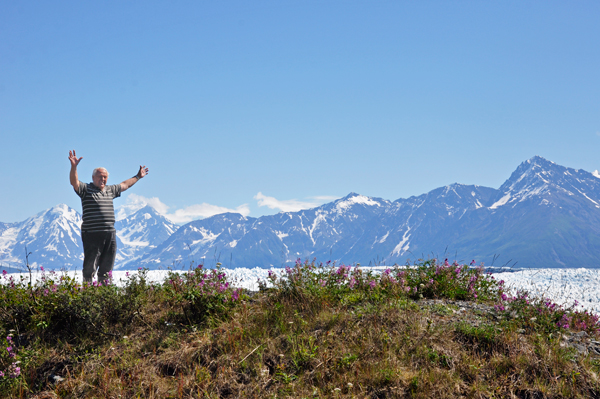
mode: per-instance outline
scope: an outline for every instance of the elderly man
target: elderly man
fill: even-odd
[[[108,173],[105,168],[95,168],[92,175],[92,183],[84,183],[78,180],[77,166],[83,157],[77,158],[74,150],[69,152],[69,159],[71,164],[70,177],[70,183],[82,201],[82,218],[81,235],[84,249],[83,278],[84,282],[92,282],[94,276],[98,271],[98,281],[102,282],[107,279],[113,268],[116,255],[116,231],[114,227],[115,219],[113,203],[113,199],[119,197],[121,193],[131,187],[139,180],[148,174],[148,168],[141,166],[137,174],[117,185],[107,185]]]

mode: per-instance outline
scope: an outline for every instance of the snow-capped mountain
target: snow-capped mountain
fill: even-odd
[[[65,205],[61,204],[42,212],[22,222],[9,224],[4,224],[0,233],[0,265],[15,268],[24,268],[26,263],[26,254],[30,251],[29,264],[35,267],[40,265],[53,268],[72,268],[77,264],[81,264],[83,253],[80,233],[81,217],[77,212]]]
[[[398,262],[405,262],[407,257],[413,257],[413,250],[426,251],[428,238],[440,231],[449,223],[462,217],[466,212],[483,207],[498,190],[483,187],[454,184],[420,196],[393,202],[352,193],[343,198],[316,208],[295,212],[287,212],[256,218],[246,218],[236,214],[225,214],[189,223],[181,228],[163,244],[141,258],[140,264],[150,266],[158,264],[171,265],[220,261],[230,267],[279,266],[294,261],[298,258],[314,258],[348,263],[375,264],[392,264]]]
[[[64,204],[60,204],[48,210],[41,212],[25,221],[11,224],[0,223],[0,268],[24,270],[26,263],[26,249],[29,254],[29,266],[37,267],[41,266],[54,269],[77,269],[82,267],[83,255],[83,246],[81,240],[81,216],[78,212]],[[147,205],[126,218],[116,222],[118,251],[115,268],[122,267],[163,242],[176,230],[177,226]]]
[[[394,207],[389,210],[391,223],[386,226],[386,235],[389,234],[380,249],[386,263],[402,263],[407,260],[434,254],[436,256],[441,255],[446,249],[438,246],[434,247],[430,244],[434,238],[443,235],[448,226],[457,222],[472,212],[485,207],[496,193],[495,189],[473,185],[464,185],[456,183],[451,185],[435,189],[426,194],[406,199],[400,199],[394,202]]]
[[[522,163],[505,183],[500,187],[498,196],[490,208],[495,209],[507,205],[514,208],[519,203],[532,200],[535,202],[541,199],[540,205],[557,206],[570,197],[577,201],[583,197],[589,201],[595,208],[600,208],[600,204],[598,200],[600,196],[600,183],[593,174],[586,171],[563,167],[540,157],[535,157]]]
[[[128,263],[133,262],[142,255],[155,248],[169,238],[179,227],[158,213],[155,209],[150,206],[146,205],[129,216],[116,222],[114,227],[117,231],[118,243],[119,250],[116,262],[116,268],[124,267]]]
[[[455,184],[435,189],[426,194],[393,201],[351,193],[345,197],[312,209],[253,218],[233,213],[221,214],[188,223],[178,228],[150,206],[127,210],[129,215],[116,223],[119,250],[116,268],[159,267],[187,267],[193,264],[222,262],[225,267],[277,267],[296,260],[316,257],[320,261],[330,260],[344,263],[379,264],[403,263],[410,259],[437,257],[500,264],[518,262],[519,267],[600,267],[600,177],[594,174],[557,165],[540,157],[534,157],[522,163],[499,189],[470,185]],[[80,268],[82,255],[79,233],[80,218],[76,212],[63,204],[20,223],[0,225],[0,265],[24,264],[24,244],[31,253],[30,262],[56,267]]]
[[[391,203],[385,200],[367,197],[352,193],[346,197],[314,209],[253,218],[231,213],[220,214],[206,219],[191,222],[183,226],[164,243],[141,258],[137,264],[149,266],[159,265],[166,266],[188,266],[193,263],[221,261],[231,267],[253,265],[278,266],[283,263],[293,261],[299,257],[329,257],[332,248],[338,252],[345,253],[348,260],[352,257],[354,244],[363,234],[363,230],[369,226],[363,224],[364,220],[372,220]],[[318,251],[327,248],[327,253]]]
[[[452,226],[452,231],[465,231],[463,235],[446,242],[452,242],[458,251],[470,251],[474,257],[488,258],[496,254],[504,254],[504,261],[517,261],[519,266],[556,267],[600,267],[600,180],[591,173],[585,171],[568,168],[555,164],[540,157],[535,157],[522,163],[505,183],[500,188],[488,207],[477,211],[465,218],[461,224]]]
[[[246,235],[248,228],[246,223],[257,220],[253,218],[247,218],[237,213],[224,213],[205,219],[190,222],[182,226],[160,245],[147,253],[136,263],[136,267],[141,266],[155,267],[178,266],[188,266],[192,263],[197,263],[203,259],[210,258],[214,259],[220,256],[221,252],[216,252],[221,245],[230,248],[236,248],[237,243]]]
[[[472,185],[453,184],[422,195],[392,202],[351,193],[346,197],[313,209],[254,218],[231,214],[218,215],[185,225],[166,242],[142,257],[139,262],[145,265],[170,265],[220,261],[229,267],[280,266],[299,258],[313,258],[365,265],[403,263],[410,259],[433,256],[482,261],[488,264],[515,264],[533,267],[599,267],[600,262],[600,179],[589,172],[562,167],[540,157],[534,157],[520,165],[506,182],[498,189]]]

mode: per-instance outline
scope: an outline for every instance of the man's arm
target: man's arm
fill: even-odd
[[[77,170],[77,167],[82,158],[83,157],[77,158],[76,155],[75,150],[71,150],[73,151],[69,151],[69,158],[71,165],[70,176],[70,183],[73,187],[75,191],[78,191],[79,187],[79,182]]]
[[[140,166],[140,168],[137,174],[131,178],[128,179],[120,183],[121,187],[121,192],[125,191],[132,186],[139,180],[148,174],[149,170],[145,165],[144,166]]]

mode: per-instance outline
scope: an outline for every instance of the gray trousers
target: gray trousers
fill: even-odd
[[[83,282],[92,282],[95,274],[98,273],[98,281],[102,282],[106,279],[113,268],[116,255],[116,231],[112,231],[92,232],[82,231],[82,240],[84,249],[83,278]]]

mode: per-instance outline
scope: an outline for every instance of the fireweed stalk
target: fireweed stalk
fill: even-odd
[[[11,332],[5,339],[3,347],[5,349],[0,356],[0,387],[11,384],[12,380],[17,379],[21,374],[20,362],[17,355],[18,351],[13,340],[13,335]]]

